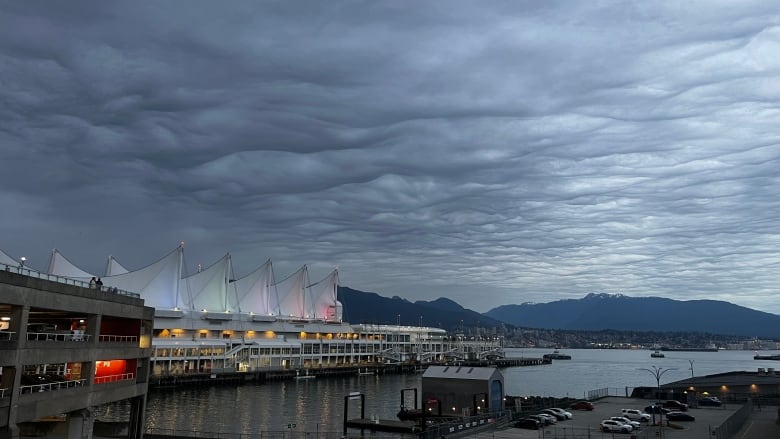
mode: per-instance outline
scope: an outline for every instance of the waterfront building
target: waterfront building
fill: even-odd
[[[194,273],[187,273],[184,267],[184,244],[140,270],[130,271],[110,256],[103,276],[85,271],[74,265],[55,249],[52,253],[47,275],[84,282],[94,277],[101,277],[105,291],[132,291],[154,309],[150,381],[152,385],[172,385],[187,382],[220,379],[264,379],[269,377],[306,376],[355,371],[373,371],[372,367],[412,366],[503,357],[502,339],[496,337],[469,339],[461,335],[450,335],[441,328],[351,323],[343,321],[342,305],[337,301],[338,270],[334,270],[320,281],[310,282],[306,265],[281,281],[275,280],[271,261],[266,261],[250,273],[240,277],[234,275],[231,255],[227,255],[208,267],[198,266]]]
[[[154,309],[145,306],[138,295],[123,291],[107,292],[92,288],[88,283],[46,275],[27,268],[21,263],[4,264],[8,262],[7,255],[0,255],[0,438],[17,438],[21,436],[52,436],[72,438],[91,438],[93,434],[93,408],[118,401],[129,401],[131,410],[128,438],[140,438],[143,433],[143,415],[149,376],[149,359],[152,353],[151,336]]]

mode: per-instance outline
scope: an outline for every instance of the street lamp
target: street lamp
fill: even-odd
[[[689,359],[691,375],[691,378],[694,378],[694,367],[693,369],[694,360],[690,359]]]
[[[20,274],[24,269],[24,267],[26,260],[27,260],[25,256],[22,256],[19,261],[19,270]]]
[[[646,371],[652,374],[656,378],[657,384],[657,393],[656,397],[660,400],[661,394],[660,380],[663,375],[667,372],[671,370],[677,370],[673,368],[659,368],[653,365],[651,369],[645,368],[637,369]],[[663,419],[661,413],[661,425],[659,430],[660,432],[659,436],[663,438]],[[653,409],[653,419],[655,417],[656,409]],[[654,419],[654,424],[656,420]]]

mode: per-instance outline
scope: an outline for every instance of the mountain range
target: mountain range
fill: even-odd
[[[527,303],[499,306],[483,314],[464,308],[450,299],[442,298],[429,302],[421,301],[412,302],[399,297],[386,298],[376,293],[363,292],[346,287],[339,287],[338,296],[344,308],[344,320],[354,323],[390,324],[435,326],[451,331],[477,327],[487,328],[506,327],[591,331],[608,330],[668,332],[692,332],[775,339],[780,339],[780,316],[736,305],[729,302],[710,300],[692,300],[686,301],[655,297],[631,297],[623,295],[601,294],[590,294],[580,299],[570,299],[554,301],[547,303]]]

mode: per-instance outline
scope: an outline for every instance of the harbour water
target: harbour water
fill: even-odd
[[[422,377],[418,375],[368,375],[273,382],[257,384],[232,385],[152,391],[147,400],[147,426],[156,430],[194,431],[250,434],[263,432],[295,430],[313,432],[340,431],[344,416],[344,398],[352,392],[365,394],[365,416],[393,420],[399,409],[402,389],[420,388]],[[690,352],[665,352],[665,358],[651,358],[649,350],[561,350],[572,356],[572,360],[555,360],[549,365],[503,369],[507,396],[546,396],[583,398],[589,390],[609,388],[612,394],[619,394],[638,386],[656,386],[655,376],[644,369],[654,366],[664,369],[661,384],[690,377],[692,373],[698,376],[733,371],[755,371],[758,367],[780,369],[780,361],[753,360],[754,351]],[[540,357],[551,350],[531,349],[507,349],[507,357]],[[350,403],[349,418],[359,418],[359,405]],[[111,410],[122,411],[121,407],[108,408],[104,416],[111,417]]]

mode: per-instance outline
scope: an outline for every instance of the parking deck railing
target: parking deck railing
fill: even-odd
[[[53,391],[63,389],[81,387],[86,384],[86,379],[80,379],[78,380],[70,380],[54,382],[20,386],[19,391],[20,394],[26,394],[40,392]]]

